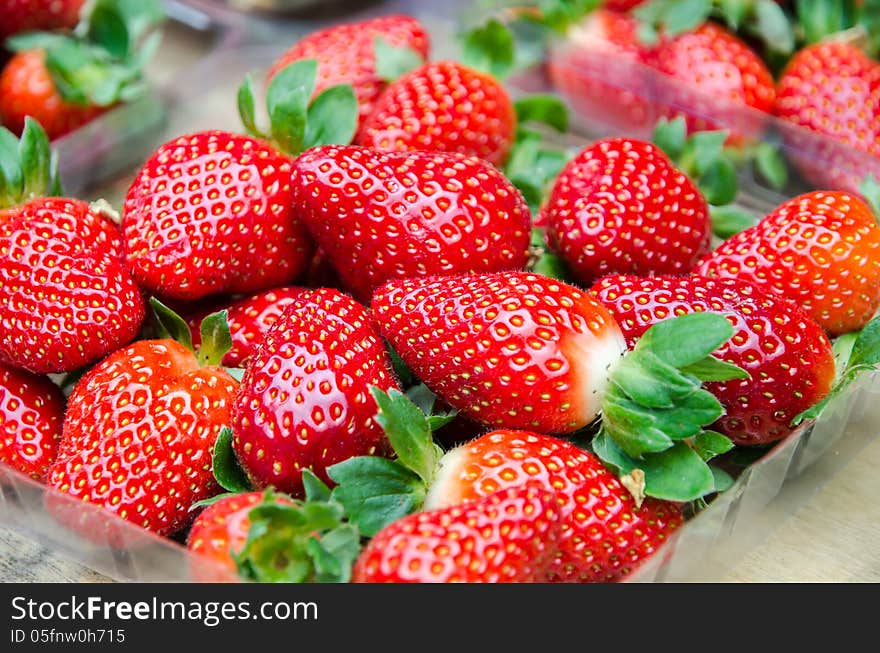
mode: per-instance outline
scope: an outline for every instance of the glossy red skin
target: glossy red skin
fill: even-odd
[[[582,428],[593,420],[599,407],[591,388],[603,389],[608,367],[624,353],[625,347],[616,323],[604,307],[587,293],[563,283],[533,273],[505,273],[393,281],[376,291],[372,304],[373,317],[381,332],[412,371],[444,401],[472,419],[497,428],[527,428],[543,432],[564,433]]]
[[[541,582],[547,566],[554,556],[560,525],[553,489],[532,485],[509,488],[464,505],[454,505],[443,509],[416,513],[400,519],[385,527],[372,538],[355,563],[352,581],[358,583],[512,583]]]
[[[302,495],[302,470],[307,467],[326,483],[331,483],[325,468],[357,455],[384,455],[389,451],[384,431],[373,419],[378,409],[368,387],[372,385],[384,390],[398,387],[384,343],[372,326],[366,308],[334,289],[303,291],[268,331],[262,344],[247,366],[235,404],[233,450],[254,487],[260,489],[270,486],[296,496]]]
[[[649,130],[656,121],[656,109],[644,96],[650,80],[646,66],[651,50],[640,42],[637,35],[638,22],[627,14],[601,9],[592,12],[569,30],[564,45],[552,48],[547,61],[547,71],[554,85],[563,95],[575,111],[591,121],[630,131]]]
[[[867,324],[880,305],[880,230],[868,205],[861,198],[842,192],[814,191],[788,200],[754,226],[730,238],[702,259],[695,271],[705,277],[734,278],[767,292],[783,296],[806,311],[831,337],[860,329]]]
[[[390,15],[353,23],[340,24],[314,32],[301,39],[274,63],[267,74],[267,81],[289,64],[301,59],[314,59],[319,63],[314,96],[337,84],[351,84],[358,102],[360,123],[371,113],[376,100],[387,84],[376,72],[375,39],[380,36],[393,46],[410,48],[427,60],[430,47],[429,36],[422,25],[413,17],[402,15]]]
[[[392,278],[522,269],[527,264],[530,233],[530,212],[520,192],[495,168],[479,160],[441,152],[383,153],[356,146],[327,146],[309,150],[295,161],[293,176],[295,210],[338,272],[345,286],[358,298],[368,303],[374,289]]]
[[[519,487],[528,482],[555,491],[561,522],[557,551],[546,571],[544,580],[552,582],[609,582],[621,580],[658,551],[683,520],[680,508],[675,503],[649,498],[637,509],[632,496],[596,456],[561,439],[527,431],[495,430],[447,454],[442,460],[437,479],[427,495],[426,506],[432,509],[455,505],[485,497],[504,489]]]
[[[794,429],[791,424],[793,418],[825,397],[834,381],[835,366],[830,342],[821,327],[804,312],[776,295],[762,293],[750,283],[731,279],[708,279],[693,275],[685,277],[659,277],[609,276],[597,282],[590,290],[613,314],[626,337],[628,346],[632,347],[650,326],[668,317],[700,311],[724,312],[736,332],[714,355],[747,371],[751,378],[718,383],[706,383],[705,387],[716,396],[725,408],[725,415],[711,427],[726,435],[739,445],[767,444],[788,436]]]
[[[373,111],[364,122],[355,139],[357,144],[385,151],[405,151],[420,150],[453,152],[476,157],[497,165],[504,164],[514,140],[517,120],[513,104],[504,86],[490,75],[474,70],[454,61],[440,61],[426,64],[404,75],[389,85],[377,100]]]
[[[662,151],[651,143],[627,138],[611,138],[598,141],[583,150],[561,171],[542,210],[542,220],[547,224],[549,243],[563,258],[574,276],[585,285],[608,273],[659,274],[687,273],[709,249],[711,234],[708,204],[694,183],[683,173],[677,169]]]
[[[305,271],[314,245],[293,210],[289,160],[262,141],[247,136],[219,131],[208,131],[179,137],[159,147],[137,174],[128,191],[124,205],[123,227],[126,263],[141,285],[165,297],[190,300],[217,293],[250,293],[288,283]]]
[[[810,138],[797,129],[782,132],[790,148],[790,155],[803,173],[814,185],[857,192],[862,181],[869,172],[880,178],[880,164],[870,157],[858,156],[858,152],[880,157],[880,64],[868,57],[856,45],[829,41],[805,47],[791,59],[779,79],[775,113],[783,120],[829,138]]]
[[[187,547],[192,551],[208,558],[233,574],[237,572],[237,566],[231,552],[240,553],[246,543],[251,523],[249,517],[250,511],[264,500],[264,493],[255,491],[230,496],[219,500],[205,508],[194,521],[187,536]],[[195,570],[199,582],[215,582],[225,580],[227,576],[196,566]],[[280,503],[293,503],[288,498],[278,495],[273,501]]]
[[[63,99],[45,65],[45,53],[41,50],[31,50],[14,54],[0,73],[0,123],[19,136],[23,131],[26,117],[30,116],[41,125],[50,140],[58,138],[85,124],[104,112],[107,108],[90,105],[80,105]]]
[[[201,342],[200,328],[202,320],[210,314],[222,310],[227,310],[227,320],[232,338],[232,348],[223,356],[222,364],[227,367],[244,367],[247,361],[254,353],[268,330],[278,319],[289,305],[304,292],[303,288],[290,286],[267,290],[236,301],[232,303],[220,304],[187,318],[193,344],[197,348]]]
[[[219,431],[230,423],[233,398],[239,384],[220,367],[212,366],[200,367],[192,352],[172,340],[143,340],[119,350],[90,370],[76,385],[70,397],[57,458],[49,471],[48,484],[74,497],[101,506],[138,525],[160,535],[171,535],[189,524],[193,516],[189,506],[221,491],[212,474],[212,450]]]
[[[137,334],[145,315],[144,299],[138,286],[123,265],[121,240],[118,227],[80,200],[61,198],[39,198],[18,207],[0,212],[0,362],[38,373],[68,372],[92,363],[132,340]]]
[[[765,121],[763,115],[749,116],[742,113],[742,104],[766,114],[773,111],[776,95],[775,83],[771,73],[759,55],[743,41],[722,26],[710,21],[693,30],[662,41],[653,54],[651,65],[661,72],[678,80],[682,84],[672,92],[672,97],[665,97],[663,114],[670,115],[685,113],[690,132],[724,128],[732,131],[728,144],[740,144],[760,137]]]
[[[15,34],[30,31],[42,31],[63,28],[73,28],[78,23],[80,10],[85,0],[0,0],[0,15],[4,19],[0,25],[0,41]]]
[[[39,481],[44,480],[49,467],[56,455],[61,435],[65,406],[65,398],[59,387],[46,378],[0,364],[0,461]]]

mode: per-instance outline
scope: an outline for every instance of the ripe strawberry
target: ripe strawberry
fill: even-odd
[[[585,284],[611,272],[642,274],[678,274],[688,272],[709,249],[711,231],[708,204],[694,183],[673,165],[664,152],[651,143],[625,138],[610,138],[601,140],[586,148],[567,164],[558,177],[542,211],[551,245],[562,257],[575,277]]]
[[[41,50],[28,50],[14,54],[0,73],[0,123],[18,135],[23,131],[25,118],[30,116],[42,125],[51,140],[61,137],[93,119],[105,111],[107,107],[78,103],[66,99],[62,96],[45,64],[45,52]]]
[[[524,431],[499,430],[491,432],[446,453],[440,461],[439,469],[426,497],[425,510],[432,510],[460,504],[528,483],[539,483],[541,487],[554,490],[559,506],[561,529],[557,545],[558,551],[544,578],[554,582],[607,582],[622,579],[656,552],[683,520],[680,508],[671,502],[648,499],[638,508],[634,498],[596,456],[561,439]]]
[[[0,23],[0,42],[15,34],[36,30],[51,30],[63,28],[72,28],[78,23],[80,10],[85,0],[0,0],[0,15],[4,19]]]
[[[65,399],[59,387],[46,378],[0,364],[0,461],[37,480],[44,480],[49,466],[55,458],[60,437],[65,405]]]
[[[125,200],[123,224],[127,265],[141,285],[161,295],[179,299],[194,299],[217,293],[249,293],[292,281],[306,269],[312,249],[310,238],[293,210],[289,160],[262,142],[251,137],[220,131],[207,131],[177,138],[159,147],[134,178]]]
[[[453,61],[431,62],[411,71],[389,85],[377,100],[373,111],[364,122],[356,138],[357,144],[387,151],[427,150],[459,153],[480,158],[496,165],[504,164],[514,140],[517,120],[514,107],[504,86],[493,77]]]
[[[778,207],[756,225],[732,237],[702,259],[695,271],[706,277],[736,278],[743,284],[750,284],[766,292],[781,295],[801,307],[832,336],[860,329],[868,322],[880,305],[880,230],[868,205],[861,198],[842,192],[813,191],[789,200]]]
[[[812,137],[802,129],[792,128],[783,132],[789,145],[790,155],[809,181],[821,188],[833,188],[856,192],[869,170],[880,179],[880,167],[874,158],[880,156],[880,65],[852,44],[828,41],[805,47],[791,59],[779,79],[775,112],[782,120],[823,136]]]
[[[651,49],[641,43],[637,34],[638,22],[630,15],[598,8],[576,24],[569,27],[563,44],[551,49],[547,63],[548,73],[554,85],[578,113],[591,121],[631,131],[648,130],[656,120],[656,109],[644,95],[651,80],[646,66]]]
[[[468,503],[410,515],[390,524],[373,537],[356,562],[352,581],[363,583],[540,582],[555,553],[560,523],[553,492],[535,485],[508,488]]]
[[[759,137],[766,121],[762,114],[750,114],[743,112],[743,105],[764,113],[772,113],[776,95],[775,84],[771,73],[759,55],[744,42],[729,31],[716,23],[707,21],[696,29],[661,41],[653,54],[651,65],[662,73],[670,76],[681,83],[659,100],[666,115],[685,114],[690,132],[725,128],[732,131],[728,143],[736,144]]]
[[[172,339],[142,340],[114,353],[89,371],[76,385],[69,399],[58,456],[49,472],[48,484],[66,494],[103,507],[136,524],[161,535],[174,534],[190,522],[192,504],[218,493],[220,489],[212,473],[212,449],[219,433],[231,420],[232,400],[239,384],[217,365],[224,352],[214,352],[202,367],[193,352]]]
[[[387,389],[397,387],[382,340],[372,327],[366,309],[350,298],[333,289],[303,291],[268,331],[261,346],[249,361],[235,404],[233,449],[239,462],[256,488],[271,486],[294,495],[302,494],[302,471],[308,469],[327,482],[326,467],[355,456],[384,452],[387,448],[384,433],[375,420],[376,404],[369,391],[369,385]]]
[[[670,316],[701,311],[717,311],[726,314],[735,330],[733,338],[718,350],[717,356],[746,370],[752,378],[731,380],[706,386],[724,405],[726,413],[713,427],[740,445],[764,444],[778,440],[792,432],[792,419],[819,401],[829,392],[835,375],[835,366],[830,342],[820,326],[799,308],[772,294],[766,294],[756,289],[752,282],[735,279],[708,279],[693,275],[685,277],[658,277],[612,276],[600,279],[590,291],[612,312],[626,337],[628,345],[633,346],[650,326]]]
[[[208,310],[203,311],[187,319],[193,343],[197,347],[201,341],[200,326],[204,317],[222,308],[227,310],[227,319],[232,337],[232,346],[223,359],[222,364],[227,367],[244,367],[247,361],[254,353],[269,329],[304,290],[297,287],[279,287],[238,300],[227,306],[218,305]]]
[[[524,268],[528,260],[530,211],[520,192],[495,168],[477,159],[439,152],[383,153],[356,146],[338,147],[330,146],[313,149],[295,160],[293,175],[293,206],[325,254],[332,261],[344,283],[359,298],[367,302],[375,288],[391,278]]]
[[[121,234],[104,209],[75,199],[57,198],[39,198],[12,209],[0,210],[0,361],[39,373],[72,371],[94,362],[136,337],[145,314],[144,301],[139,288],[123,264]]]
[[[266,76],[270,79],[292,62],[303,59],[315,59],[318,63],[317,82],[314,91],[315,96],[337,84],[351,84],[354,89],[359,109],[359,122],[363,121],[372,111],[375,102],[387,82],[379,76],[375,46],[376,38],[382,38],[394,47],[406,47],[418,53],[423,60],[427,58],[430,46],[428,34],[417,19],[405,15],[389,15],[357,22],[337,25],[314,32],[303,38],[276,60]]]

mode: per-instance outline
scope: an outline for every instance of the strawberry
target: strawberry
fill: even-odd
[[[601,279],[590,290],[611,311],[623,331],[629,346],[633,346],[650,326],[670,316],[699,311],[715,311],[724,313],[734,327],[735,335],[717,351],[717,357],[745,369],[752,378],[707,384],[707,388],[719,399],[727,412],[713,427],[740,445],[764,444],[784,438],[793,431],[792,423],[795,417],[828,395],[835,375],[835,365],[830,343],[822,328],[800,309],[774,294],[766,294],[756,289],[751,281],[735,279],[708,279],[692,275],[685,277],[656,277],[612,276]]]
[[[44,480],[49,466],[55,458],[61,434],[65,405],[65,399],[59,387],[46,378],[0,364],[0,461],[37,480]]]
[[[278,319],[287,307],[304,291],[300,287],[278,287],[236,301],[227,307],[227,319],[232,337],[232,347],[225,355],[222,362],[225,367],[242,368],[254,353],[268,330]],[[204,311],[187,319],[191,333],[192,341],[195,346],[200,345],[200,325],[205,316],[218,310],[223,306],[216,306],[212,309]]]
[[[646,471],[647,494],[683,501],[714,489],[711,472],[702,460],[690,456],[685,440],[700,436],[702,426],[716,421],[724,413],[720,402],[700,386],[700,380],[725,380],[745,377],[744,371],[709,355],[733,334],[732,326],[719,314],[684,315],[656,325],[634,350],[627,352],[621,330],[609,312],[592,296],[574,287],[533,273],[511,272],[393,281],[378,289],[372,300],[373,319],[409,369],[444,401],[469,417],[495,428],[522,429],[548,433],[570,433],[590,425],[601,413],[603,434],[631,458],[659,461],[637,465]],[[678,453],[688,457],[694,475],[686,490],[661,491],[652,474],[665,472],[659,460]],[[622,457],[618,468],[628,466]]]
[[[794,128],[783,130],[793,160],[809,181],[821,188],[833,188],[856,192],[868,171],[880,178],[880,168],[874,157],[880,156],[880,65],[852,44],[831,41],[818,43],[802,49],[790,61],[779,78],[775,114]],[[822,136],[812,137],[806,130]]]
[[[357,22],[335,25],[312,33],[300,40],[276,60],[267,74],[267,79],[271,79],[292,62],[305,59],[315,59],[318,63],[317,81],[314,91],[315,95],[337,84],[352,84],[357,99],[359,114],[358,122],[362,122],[370,113],[387,80],[382,78],[377,55],[377,39],[381,39],[394,48],[406,48],[414,52],[422,60],[427,58],[430,46],[428,34],[416,18],[404,15],[389,15]]]
[[[611,138],[601,140],[586,148],[567,164],[558,177],[542,211],[551,245],[563,258],[574,276],[586,284],[605,274],[615,272],[641,274],[679,274],[689,271],[709,248],[711,229],[708,204],[694,183],[673,165],[667,156],[653,144],[628,138]]]
[[[695,271],[702,276],[721,278],[736,278],[743,284],[749,284],[768,293],[780,295],[801,307],[832,337],[860,329],[870,320],[880,304],[880,230],[870,208],[862,199],[844,192],[813,191],[784,202],[756,225],[735,235],[701,260]]]
[[[427,64],[407,73],[388,86],[378,99],[372,112],[364,122],[356,137],[357,144],[386,151],[428,150],[459,153],[483,159],[495,165],[503,164],[513,144],[517,120],[514,107],[504,86],[492,76],[452,61],[440,61]]]
[[[630,493],[596,456],[565,441],[549,436],[523,431],[500,430],[493,431],[448,452],[441,458],[435,479],[428,492],[424,505],[426,510],[434,510],[473,501],[505,489],[518,487],[528,482],[555,491],[562,525],[557,545],[558,551],[546,573],[546,580],[557,582],[606,582],[622,579],[656,552],[683,521],[680,508],[672,502],[648,499],[638,506]]]
[[[162,19],[162,6],[155,0],[138,3],[122,3],[115,0],[96,0],[88,5],[88,11],[76,32],[68,34],[46,33],[21,34],[7,41],[7,46],[16,53],[0,73],[0,122],[15,133],[22,133],[26,116],[31,116],[42,125],[51,139],[60,137],[88,122],[118,103],[133,100],[145,90],[143,67],[158,46],[157,34],[144,38]],[[61,0],[53,3],[52,11],[58,11],[66,22],[74,21],[82,1]],[[38,1],[34,21],[29,21],[29,27],[36,28],[45,17],[45,2]],[[0,33],[7,30],[5,17]]]
[[[0,361],[39,373],[72,371],[94,362],[136,337],[145,314],[144,301],[139,288],[123,264],[121,236],[107,209],[78,200],[63,198],[39,198],[14,208],[0,211],[0,344]]]
[[[528,258],[530,214],[521,193],[496,169],[480,160],[442,152],[383,153],[357,146],[339,147],[329,146],[310,150],[295,161],[293,175],[295,213],[302,219],[327,257],[332,261],[344,283],[358,298],[368,301],[375,288],[391,278],[524,268]]]
[[[0,0],[0,14],[3,18],[0,28],[0,42],[15,34],[36,30],[50,30],[66,28],[73,28],[78,23],[80,11],[85,0]]]
[[[283,284],[299,276],[306,269],[312,249],[310,238],[293,210],[289,160],[258,139],[222,131],[206,131],[176,138],[159,147],[139,171],[125,196],[123,224],[126,264],[141,285],[165,297],[180,299],[195,299],[216,293],[249,293]]]
[[[219,432],[230,422],[233,398],[239,384],[218,365],[226,351],[214,341],[206,341],[197,353],[172,339],[142,340],[119,350],[92,368],[75,386],[68,403],[58,455],[49,472],[48,483],[61,492],[112,511],[119,516],[160,535],[172,535],[192,521],[191,505],[221,491],[212,474],[212,450]],[[222,331],[225,320],[221,312],[213,317],[215,332]]]
[[[547,566],[554,556],[559,528],[559,516],[552,491],[531,485],[509,488],[468,503],[411,515],[390,524],[372,538],[356,562],[352,581],[361,583],[540,582]]]
[[[375,421],[376,405],[368,390],[370,384],[386,390],[398,386],[390,370],[390,361],[381,339],[371,325],[366,308],[334,289],[318,289],[301,293],[267,332],[262,344],[248,364],[235,402],[233,449],[240,464],[256,488],[272,487],[294,495],[301,495],[303,470],[310,470],[323,480],[328,480],[325,467],[354,456],[383,452],[386,448],[384,433]]]

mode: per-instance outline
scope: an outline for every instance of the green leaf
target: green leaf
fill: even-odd
[[[393,372],[403,388],[419,382],[400,356],[386,339],[385,344],[391,360]]]
[[[735,165],[729,158],[718,158],[708,168],[697,177],[697,184],[707,201],[713,205],[722,205],[729,204],[736,199],[738,192],[738,179]]]
[[[721,382],[736,379],[746,379],[751,378],[749,373],[736,365],[719,359],[713,356],[709,356],[693,364],[681,368],[681,371],[694,376],[705,382]]]
[[[290,154],[297,154],[303,151],[309,102],[314,90],[317,76],[317,61],[313,59],[301,59],[290,64],[274,75],[267,89],[266,101],[267,109],[271,124],[271,135],[282,150]]]
[[[514,105],[519,125],[529,122],[534,122],[546,125],[561,133],[568,131],[569,116],[566,104],[557,96],[546,94],[532,94],[516,101]]]
[[[442,452],[433,441],[431,430],[426,417],[422,411],[400,391],[391,388],[387,393],[372,385],[370,389],[378,407],[378,412],[375,419],[384,430],[400,462],[407,468],[413,471],[428,485],[432,482]]]
[[[687,141],[687,128],[685,119],[682,117],[678,117],[672,120],[662,118],[655,126],[652,138],[653,143],[667,154],[669,158],[675,161],[679,159],[683,152]]]
[[[343,524],[325,533],[319,538],[312,537],[307,542],[307,550],[312,559],[315,571],[315,581],[322,583],[348,583],[351,578],[352,566],[361,552],[360,539],[360,534],[357,528],[350,524]]]
[[[641,20],[658,28],[669,37],[693,30],[708,19],[712,10],[712,0],[651,0],[636,8],[633,13]]]
[[[224,492],[202,500],[192,503],[189,509],[191,511],[207,507],[227,498],[240,495],[242,492]]]
[[[875,219],[880,218],[880,185],[873,175],[869,174],[860,185],[859,189],[860,193],[869,204],[874,212]]]
[[[401,77],[405,74],[419,67],[424,63],[424,59],[420,53],[411,48],[394,46],[383,37],[375,37],[374,42],[374,51],[376,63],[375,72],[381,80],[391,82]]]
[[[246,370],[242,368],[238,368],[224,367],[224,370],[233,378],[240,383],[242,381],[245,371]]]
[[[331,497],[331,490],[322,480],[317,477],[311,469],[305,468],[302,471],[302,480],[306,501],[313,502],[329,501]]]
[[[247,75],[237,91],[237,100],[239,115],[243,125],[249,134],[258,138],[265,138],[264,134],[257,128],[255,113],[255,103],[251,75]]]
[[[490,74],[501,81],[512,72],[514,66],[516,45],[514,37],[508,27],[498,20],[493,18],[484,25],[471,31],[465,35],[463,45],[462,62],[467,66]]]
[[[757,218],[749,212],[734,205],[730,204],[722,206],[710,206],[710,215],[713,234],[722,239],[726,239],[757,224]]]
[[[533,264],[530,269],[537,274],[547,277],[564,281],[569,281],[570,274],[565,262],[560,256],[543,247],[540,254]]]
[[[362,534],[369,537],[374,535],[386,525],[417,510],[422,506],[426,492],[426,485],[417,475],[398,462],[371,456],[352,457],[327,469],[328,474],[338,485],[333,489],[332,498],[344,506],[348,519],[357,526]]]
[[[682,315],[661,321],[649,328],[637,343],[634,351],[648,350],[673,367],[680,368],[697,363],[717,349],[733,336],[733,328],[723,314],[710,312],[701,312]]]
[[[761,39],[768,49],[787,55],[792,53],[795,48],[795,39],[793,26],[785,12],[776,0],[756,0],[754,7],[755,24],[753,30]]]
[[[17,34],[8,38],[4,44],[6,49],[12,52],[21,52],[31,50],[45,50],[51,47],[60,41],[69,40],[69,35],[60,33],[36,31]]]
[[[727,130],[713,130],[696,132],[687,139],[685,150],[682,156],[692,163],[694,174],[698,177],[706,173],[722,157],[724,150],[724,144],[729,134]]]
[[[439,414],[433,414],[428,417],[428,425],[432,432],[436,431],[450,423],[456,418],[458,411],[452,410],[448,412]]]
[[[848,367],[865,365],[872,366],[880,364],[880,317],[875,317],[858,333],[849,358]]]
[[[405,393],[406,397],[419,408],[420,411],[426,416],[431,416],[437,398],[433,391],[422,382],[407,389]]]
[[[200,325],[201,344],[197,352],[197,358],[201,366],[211,366],[220,365],[224,356],[232,347],[232,338],[228,322],[228,310],[223,310],[204,317]]]
[[[94,6],[88,20],[88,31],[87,35],[90,40],[104,48],[111,56],[117,59],[124,59],[128,54],[131,47],[129,31],[123,16],[118,11],[118,2],[108,2],[99,0]]]
[[[23,200],[46,195],[50,187],[51,181],[51,151],[48,137],[42,127],[32,118],[27,116],[20,143],[20,158],[23,176],[23,185],[22,194]]]
[[[224,427],[218,436],[213,448],[212,467],[214,476],[220,486],[227,491],[236,493],[250,491],[252,487],[247,477],[238,462],[232,447],[233,433],[232,428]]]
[[[740,27],[746,17],[753,0],[717,0],[716,4],[719,12],[725,23],[735,31]]]
[[[643,410],[638,404],[623,397],[608,393],[602,404],[602,412],[603,428],[628,455],[637,458],[647,453],[662,451],[673,445],[672,439],[665,433],[655,427],[656,419],[650,412]]]
[[[729,438],[719,433],[712,431],[703,431],[694,438],[693,448],[696,452],[703,460],[707,461],[717,456],[725,453],[733,449],[735,445]]]
[[[725,471],[715,466],[710,465],[709,468],[713,476],[714,488],[715,492],[723,492],[732,487],[735,481],[733,477]]]
[[[155,297],[151,297],[149,301],[157,326],[158,331],[160,338],[169,338],[174,340],[182,345],[191,351],[195,352],[192,341],[191,332],[186,322],[175,312]]]
[[[353,140],[358,122],[358,104],[352,87],[348,83],[328,88],[318,95],[308,106],[304,142],[304,149],[316,146],[335,144],[348,144]]]
[[[754,158],[756,169],[760,176],[769,183],[772,188],[776,190],[780,190],[784,188],[788,182],[788,170],[783,156],[779,148],[769,143],[762,143],[755,147]]]
[[[642,406],[654,408],[673,408],[676,399],[691,393],[696,389],[693,380],[649,351],[643,351],[639,356],[631,355],[626,356],[615,365],[609,379],[627,395]]]

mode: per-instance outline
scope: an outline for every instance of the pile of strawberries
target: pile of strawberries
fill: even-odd
[[[191,549],[250,580],[298,582],[601,582],[621,580],[659,551],[685,519],[733,483],[724,457],[736,447],[766,446],[789,436],[858,374],[880,362],[874,315],[880,303],[880,229],[865,198],[841,191],[816,191],[787,201],[756,224],[713,247],[709,205],[699,186],[658,145],[630,138],[603,138],[573,155],[540,149],[527,123],[563,126],[558,100],[528,98],[514,102],[496,76],[456,60],[428,61],[429,35],[409,16],[387,16],[312,33],[283,55],[261,83],[265,112],[249,78],[237,97],[247,134],[213,130],[179,136],[160,146],[134,176],[122,209],[54,195],[49,139],[34,119],[26,119],[19,142],[7,131],[0,138],[0,344],[0,460],[71,498],[95,505],[156,534],[185,540]],[[83,536],[122,546],[117,533],[50,498],[46,509]]]

